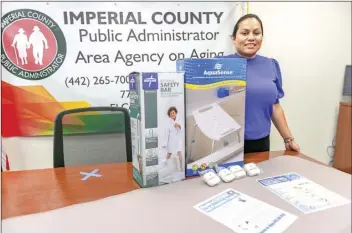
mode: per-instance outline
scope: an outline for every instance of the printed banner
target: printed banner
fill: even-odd
[[[68,109],[93,106],[117,106],[129,109],[129,73],[134,71],[143,72],[176,72],[176,60],[187,58],[208,58],[233,53],[231,36],[236,20],[245,13],[246,4],[238,2],[92,2],[20,2],[3,2],[1,23],[2,49],[1,57],[2,71],[2,137],[52,135],[56,115],[60,112]],[[65,133],[99,132],[108,129],[120,129],[124,118],[116,118],[116,114],[95,113],[75,114],[64,122]]]

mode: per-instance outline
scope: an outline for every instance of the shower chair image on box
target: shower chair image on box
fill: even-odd
[[[195,122],[193,129],[193,134],[191,138],[190,151],[187,161],[187,165],[199,164],[212,162],[215,163],[220,163],[227,160],[230,156],[239,152],[243,150],[243,146],[240,144],[241,140],[240,133],[241,126],[226,112],[216,103],[214,103],[209,105],[193,111],[192,114],[194,118]],[[198,160],[192,162],[192,152],[193,146],[196,141],[195,137],[195,133],[198,128],[204,135],[212,140],[212,148],[210,154]],[[214,148],[215,142],[223,139],[233,133],[237,133],[238,138],[238,142],[233,142],[229,144],[226,140],[224,143],[224,147],[214,152]]]

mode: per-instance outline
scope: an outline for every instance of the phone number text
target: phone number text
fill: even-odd
[[[90,76],[70,77],[66,77],[65,82],[65,84],[67,88],[80,86],[81,87],[89,87],[96,86],[109,85],[128,84],[129,82],[129,77],[127,76],[120,75],[116,75],[114,76],[94,76],[88,77]]]

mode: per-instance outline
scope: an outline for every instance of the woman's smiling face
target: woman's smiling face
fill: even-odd
[[[254,57],[259,49],[261,48],[263,37],[262,28],[260,23],[257,19],[253,18],[248,18],[239,23],[238,29],[235,36],[232,38],[236,48],[238,54],[248,58]]]

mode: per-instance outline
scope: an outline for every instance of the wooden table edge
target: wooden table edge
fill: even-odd
[[[271,152],[252,153],[244,155],[244,163],[248,163],[253,162],[258,163],[278,157],[285,155],[290,156],[296,156],[316,163],[321,165],[328,166],[320,162],[303,154],[298,152],[286,151],[269,151]],[[62,206],[50,209],[34,211],[29,211],[29,213],[22,213],[25,211],[21,211],[17,214],[6,214],[6,211],[4,211],[4,205],[2,205],[2,214],[1,219],[3,220],[14,217],[22,216],[44,212],[62,208],[78,204],[88,203],[89,202],[99,200],[110,197],[115,195],[119,195],[125,193],[131,192],[136,190],[141,189],[136,181],[134,179],[130,182],[134,184],[135,187],[123,192],[119,192],[106,197],[99,198],[92,200],[80,202],[79,201],[68,205],[62,204]],[[47,168],[43,169],[30,170],[20,171],[15,171],[11,172],[11,170],[5,173],[15,173],[13,172],[23,173],[40,170],[49,170],[51,171],[57,169],[63,169],[61,168]],[[194,178],[198,178],[198,176],[193,177],[186,177],[185,181]],[[2,194],[2,201],[4,201],[3,196]],[[2,179],[2,187],[4,181]],[[129,162],[130,166],[133,164]],[[88,165],[83,167],[89,167]],[[4,176],[1,177],[4,179]],[[3,193],[3,188],[2,191]]]

